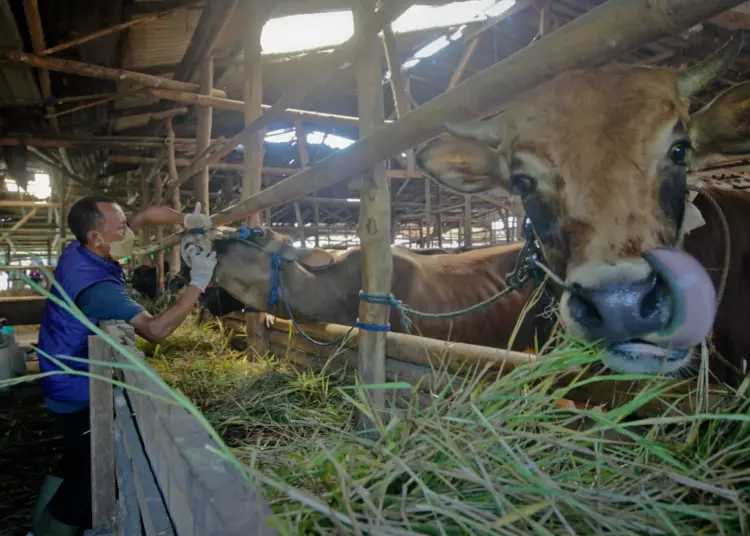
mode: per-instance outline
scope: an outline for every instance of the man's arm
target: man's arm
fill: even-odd
[[[152,343],[159,343],[174,332],[187,317],[201,294],[201,289],[194,285],[189,286],[173,305],[158,315],[152,316],[139,304],[132,299],[121,285],[113,282],[101,282],[93,285],[81,293],[77,300],[77,304],[83,313],[90,317],[102,320],[119,320],[127,322],[132,326],[140,336]]]
[[[187,317],[202,293],[201,289],[194,285],[190,285],[180,296],[174,304],[158,315],[153,316],[144,310],[128,321],[140,336],[152,343],[160,343],[175,331]]]

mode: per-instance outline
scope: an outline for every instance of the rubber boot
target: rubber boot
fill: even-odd
[[[38,521],[33,527],[33,536],[78,536],[80,532],[80,527],[68,525],[59,521],[50,514],[46,507],[41,514]]]
[[[38,498],[34,508],[32,519],[32,527],[37,524],[43,511],[61,484],[63,479],[52,475],[46,475],[40,490]]]

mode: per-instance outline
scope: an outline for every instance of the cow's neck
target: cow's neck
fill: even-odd
[[[312,272],[305,269],[296,263],[289,263],[284,266],[282,278],[286,300],[294,315],[322,322],[342,324],[346,325],[353,322],[351,308],[352,297],[348,296],[345,275],[346,267],[335,265],[320,272]],[[354,299],[358,297],[355,292]]]

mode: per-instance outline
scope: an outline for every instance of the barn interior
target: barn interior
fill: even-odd
[[[0,0],[0,219],[0,316],[12,325],[34,324],[27,319],[40,316],[43,303],[14,270],[39,264],[53,268],[65,247],[74,239],[66,223],[66,210],[79,198],[93,194],[106,194],[130,212],[156,203],[191,212],[197,201],[208,215],[227,212],[252,195],[349,148],[361,136],[355,59],[341,64],[334,51],[355,37],[356,11],[352,0],[115,0],[95,2],[80,0]],[[386,123],[400,118],[600,6],[605,0],[394,0],[388,3],[392,17],[380,25],[382,90]],[[462,195],[439,185],[416,170],[412,150],[386,159],[391,211],[391,243],[414,248],[470,249],[519,240],[522,211],[518,198],[505,194]],[[361,182],[354,177],[260,211],[259,221],[293,237],[296,244],[344,250],[359,245]],[[616,58],[613,63],[678,68],[693,66],[721,45],[738,29],[750,30],[749,1],[683,31],[643,45]],[[695,172],[706,180],[733,189],[750,189],[750,157],[717,162]],[[18,495],[0,528],[0,535],[20,534],[17,523],[28,518],[36,487],[17,475],[14,481],[23,491],[0,484],[0,498]],[[209,151],[232,139],[278,102],[288,104],[262,127],[263,144],[254,144],[251,135],[204,169],[197,165]],[[129,266],[154,265],[177,249],[159,246],[171,231],[153,227],[141,233]],[[696,107],[707,103],[724,90],[748,79],[750,47],[746,46],[732,68],[693,99]],[[11,452],[42,434],[38,428],[16,428]],[[36,341],[36,331],[16,331],[20,346]],[[27,420],[16,406],[6,414],[9,425]],[[46,467],[27,469],[43,474]]]

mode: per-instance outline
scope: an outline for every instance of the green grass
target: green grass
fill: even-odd
[[[599,359],[588,349],[573,345],[540,364],[526,367],[483,386],[471,385],[440,394],[425,408],[390,413],[379,420],[380,438],[375,441],[355,431],[357,407],[372,412],[341,373],[294,369],[282,356],[251,360],[227,347],[227,338],[210,325],[197,329],[191,319],[158,348],[139,342],[160,375],[194,402],[247,470],[247,475],[261,482],[283,534],[524,534],[748,534],[750,473],[750,419],[747,400],[739,396],[712,414],[682,415],[675,411],[656,418],[635,420],[633,413],[663,386],[657,380],[624,409],[602,413],[560,409],[553,404],[566,393],[552,388],[552,380],[570,365],[584,366]]]

